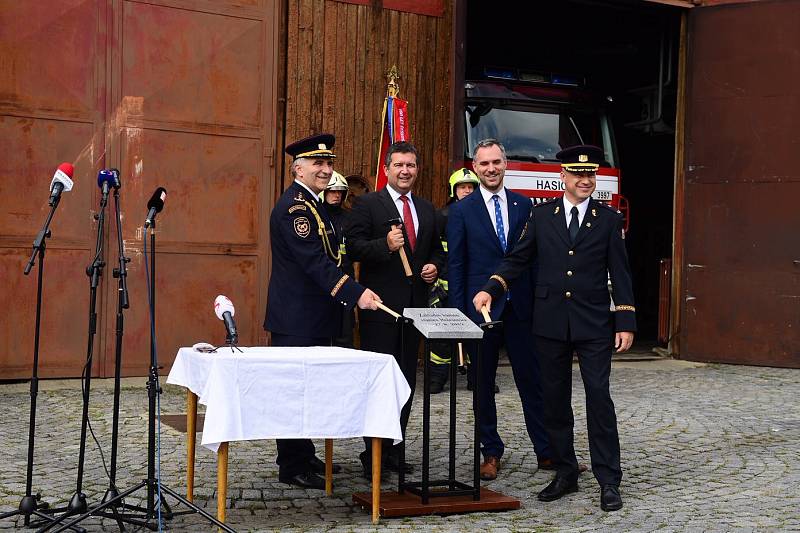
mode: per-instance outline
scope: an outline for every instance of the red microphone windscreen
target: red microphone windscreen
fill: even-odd
[[[73,177],[74,170],[74,166],[71,164],[66,162],[59,165],[57,169],[61,171],[71,178]]]

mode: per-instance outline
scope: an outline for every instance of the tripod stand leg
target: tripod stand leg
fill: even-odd
[[[176,499],[214,524],[221,529],[229,533],[235,533],[237,532],[222,522],[218,520],[202,509],[198,507],[181,496],[167,486],[162,485],[161,490],[167,493]]]

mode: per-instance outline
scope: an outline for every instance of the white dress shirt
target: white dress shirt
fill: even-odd
[[[578,208],[578,221],[579,227],[581,226],[585,215],[587,211],[590,198],[588,198],[581,203],[574,206]],[[566,194],[562,198],[564,210],[566,218],[567,229],[568,228],[572,218],[571,210],[573,206],[566,197]]]
[[[402,194],[393,189],[391,185],[387,185],[386,187],[402,219],[403,217],[403,202],[400,198]],[[406,194],[408,199],[413,221],[414,223],[415,236],[418,236],[419,226],[417,212],[413,200],[411,192]],[[406,226],[406,231],[408,231],[408,227]]]
[[[496,234],[497,234],[497,225],[495,213],[495,203],[492,197],[496,194],[498,196],[503,224],[504,234],[507,244],[508,242],[509,222],[508,205],[505,187],[494,193],[486,189],[481,185],[479,188],[484,201],[484,203]]]

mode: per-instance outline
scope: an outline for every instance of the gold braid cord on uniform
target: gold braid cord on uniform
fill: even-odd
[[[615,311],[630,311],[635,312],[635,306],[627,305],[615,305]]]
[[[320,234],[326,254],[334,261],[337,267],[341,267],[341,256],[338,249],[334,251],[325,229],[325,225],[316,209],[307,199],[304,204],[310,209],[316,220],[318,225],[318,233]],[[345,276],[339,283],[344,283]],[[334,291],[338,290],[339,285],[338,284]]]
[[[508,285],[505,279],[500,276],[495,274],[490,277],[490,279],[493,279],[500,283],[503,288],[503,290],[507,292],[508,290]]]
[[[349,277],[346,273],[339,280],[331,291],[331,297],[335,297],[339,290]]]

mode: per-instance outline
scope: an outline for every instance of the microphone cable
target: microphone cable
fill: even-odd
[[[161,428],[160,405],[160,385],[158,381],[158,374],[156,373],[155,391],[156,399],[156,419],[157,423],[156,434],[156,463],[155,463],[157,486],[158,487],[157,496],[158,507],[157,511],[158,521],[158,531],[163,533],[163,524],[161,511],[163,503],[162,501],[163,495],[161,488]],[[157,344],[155,334],[155,320],[151,289],[152,281],[149,266],[147,247],[147,228],[143,228],[143,260],[145,268],[145,274],[150,322],[151,344],[154,359],[153,363],[157,369],[158,367]],[[150,231],[155,231],[153,227]],[[154,254],[154,249],[150,253]]]

